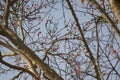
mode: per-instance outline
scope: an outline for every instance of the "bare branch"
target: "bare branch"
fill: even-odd
[[[78,28],[79,33],[81,37],[85,47],[89,55],[90,59],[91,60],[94,67],[95,72],[96,74],[96,78],[99,80],[101,80],[99,70],[96,64],[95,60],[89,47],[88,46],[88,45],[84,37],[81,27],[79,23],[76,15],[71,4],[69,0],[66,0],[69,7],[71,11],[72,15],[73,16],[76,23],[76,27]]]
[[[91,0],[92,4],[102,13],[102,15],[106,20],[109,24],[110,26],[116,33],[119,37],[120,39],[120,31],[111,19],[105,11],[95,0]]]
[[[23,52],[18,54],[23,54],[21,55],[28,57],[32,62],[33,60],[33,64],[36,64],[43,72],[44,74],[45,72],[46,77],[47,77],[54,80],[59,79],[59,80],[63,80],[62,77],[61,77],[52,69],[39,58],[34,52],[25,45],[15,33],[8,28],[6,28],[4,32],[3,36],[7,37],[18,49],[21,49],[19,50]]]
[[[18,66],[12,65],[2,60],[0,62],[1,63],[9,67],[14,69],[21,70],[30,74],[32,75],[30,76],[34,76],[33,77],[37,79],[35,80],[39,80],[39,79],[37,75],[32,73],[32,72],[25,68],[23,68]]]
[[[112,11],[118,20],[119,23],[120,21],[120,0],[109,0],[109,1],[111,8]]]
[[[22,70],[21,72],[20,72],[15,76],[11,79],[14,80],[18,78],[23,72]]]

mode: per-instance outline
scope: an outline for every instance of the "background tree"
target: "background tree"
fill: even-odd
[[[111,79],[116,80],[120,80],[120,58],[119,54],[120,50],[120,35],[119,14],[118,5],[115,6],[115,4],[119,4],[120,2],[119,0],[113,1],[115,0],[57,0],[2,0],[0,3],[0,61],[0,77],[5,80],[9,79],[16,80],[14,79],[25,80],[82,80],[86,80],[90,79],[95,80],[109,80]],[[8,77],[4,77],[4,75],[7,76]],[[111,13],[114,12],[114,16],[113,13]]]

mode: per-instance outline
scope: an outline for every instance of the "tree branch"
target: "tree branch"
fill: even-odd
[[[17,66],[13,65],[10,64],[1,59],[0,58],[0,63],[1,63],[7,66],[8,67],[15,69],[24,71],[25,72],[26,72],[32,76],[37,80],[40,80],[37,78],[39,77],[35,75],[37,74],[35,74],[28,70],[28,69]]]
[[[111,8],[112,11],[118,20],[119,23],[120,21],[120,0],[109,0],[109,1]]]
[[[3,31],[4,34],[0,34],[2,35],[9,39],[21,52],[18,54],[23,54],[21,55],[25,56],[30,59],[33,63],[37,65],[37,67],[39,67],[42,71],[44,73],[46,74],[44,75],[50,79],[55,80],[57,79],[62,80],[64,79],[61,77],[52,69],[39,58],[30,48],[26,46],[23,42],[13,31],[8,28],[5,28]]]
[[[73,9],[73,8],[69,0],[66,0],[69,7],[71,11],[73,17],[76,23],[76,27],[78,28],[79,33],[81,37],[85,47],[89,55],[90,59],[91,60],[94,67],[95,72],[96,74],[96,78],[99,80],[101,80],[99,70],[97,66],[94,58],[90,49],[89,48],[87,43],[84,37],[84,35],[82,31],[81,27],[78,20],[74,10]]]
[[[23,71],[20,72],[15,76],[11,79],[14,80],[20,76],[21,73],[22,75]]]
[[[34,67],[34,65],[33,65],[32,61],[26,56],[19,53],[22,53],[22,51],[21,50],[18,50],[14,48],[12,46],[1,41],[0,41],[0,45],[1,45],[11,50],[11,51],[13,51],[14,53],[19,54],[22,56],[22,58],[24,58],[25,61],[26,61],[26,63],[28,63],[28,64],[30,68],[29,69],[31,72],[33,72],[34,74],[37,74],[37,73]],[[4,55],[3,56],[1,55],[3,57]],[[24,53],[23,53],[24,54]]]
[[[120,31],[111,19],[105,11],[95,0],[91,0],[91,3],[101,12],[103,16],[109,24],[111,28],[115,31],[119,38],[120,38]]]
[[[3,19],[2,27],[5,28],[6,26],[7,24],[8,26],[8,22],[9,10],[10,7],[9,2],[10,1],[6,0],[5,11]]]

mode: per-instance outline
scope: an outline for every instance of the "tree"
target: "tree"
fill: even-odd
[[[120,12],[119,8],[120,6],[120,1],[118,0],[110,0],[110,4],[111,8],[119,22],[120,22],[120,14],[119,16]]]
[[[120,50],[120,37],[119,18],[120,20],[119,13],[119,8],[120,1],[118,0],[115,1],[113,0],[106,1],[102,0],[62,0],[4,0],[0,2],[0,51],[1,49],[0,56],[0,73],[3,75],[9,75],[14,72],[14,74],[11,78],[13,80],[17,79],[24,80],[78,80],[86,80],[90,79],[97,80],[107,80],[111,79],[120,80],[120,72],[119,68],[120,62],[120,58],[119,54]]]

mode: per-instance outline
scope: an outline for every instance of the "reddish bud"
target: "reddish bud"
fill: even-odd
[[[115,54],[116,52],[117,51],[113,49],[112,52],[112,54]]]

